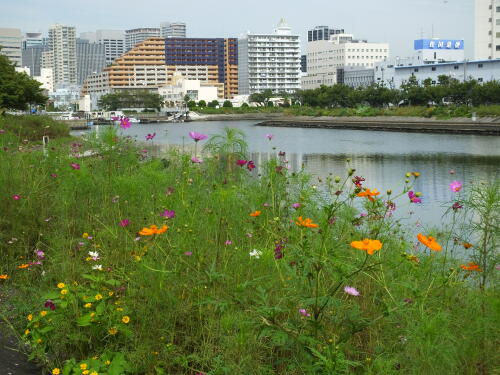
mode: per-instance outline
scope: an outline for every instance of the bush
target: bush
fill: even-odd
[[[21,139],[26,139],[34,141],[41,141],[43,136],[48,136],[51,138],[69,137],[69,126],[66,124],[55,120],[48,116],[28,115],[19,116],[13,115],[0,116],[0,129],[3,129],[10,133],[14,134]]]

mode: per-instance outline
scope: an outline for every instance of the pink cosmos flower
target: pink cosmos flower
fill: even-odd
[[[299,314],[305,317],[309,317],[311,316],[310,313],[308,313],[306,309],[299,309],[298,312],[299,310]]]
[[[5,132],[5,130],[4,129],[0,129],[0,134],[4,134]]]
[[[50,175],[52,178],[56,178],[59,176],[57,174],[53,173]]]
[[[191,256],[193,253],[191,251],[187,251],[183,254],[186,256]]]
[[[225,245],[231,245],[232,243],[232,241],[231,240],[227,240],[226,242],[225,240]]]
[[[268,138],[268,140],[273,140],[271,139],[275,136],[272,134],[266,134],[266,138]]]
[[[463,208],[463,207],[460,203],[456,202],[452,205],[452,209],[455,211],[457,211],[459,209]]]
[[[45,254],[42,250],[36,249],[34,252],[38,259],[43,260],[45,258]]]
[[[17,195],[13,195],[12,198],[14,200],[20,200],[21,198],[21,196],[16,194]]]
[[[71,163],[71,165],[72,169],[76,170],[80,170],[80,165],[77,163]]]
[[[175,218],[175,211],[173,210],[164,210],[163,213],[160,214],[160,216],[170,219]]]
[[[238,160],[237,159],[236,164],[241,167],[245,165],[247,162],[246,160]]]
[[[195,132],[189,132],[189,136],[196,142],[201,141],[199,140],[204,140],[208,138],[208,136],[204,134]]]
[[[123,219],[125,220],[121,220],[119,224],[120,226],[125,227],[129,225],[130,223],[131,222],[127,219]]]
[[[153,140],[153,139],[156,135],[156,133],[150,134],[148,133],[145,138],[147,140]]]
[[[194,155],[191,159],[191,162],[197,164],[202,163],[202,160],[197,158],[198,157],[194,157]]]
[[[120,120],[120,127],[124,129],[127,129],[131,127],[131,124],[129,119],[125,117],[122,117]]]
[[[297,209],[301,207],[301,204],[299,203],[293,203],[292,206],[294,209]]]
[[[459,192],[462,188],[462,183],[460,181],[454,180],[456,181],[451,182],[449,186],[450,190],[453,192]]]
[[[413,191],[409,191],[408,193],[408,197],[409,197],[411,203],[421,203],[422,201],[421,199],[417,197],[415,193]]]
[[[344,288],[344,292],[350,295],[355,296],[359,296],[360,294],[360,293],[356,288],[348,286],[345,286]]]

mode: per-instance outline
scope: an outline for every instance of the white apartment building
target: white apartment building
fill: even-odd
[[[496,59],[500,58],[500,0],[475,0],[475,51],[474,56],[476,60],[491,59]]]
[[[173,78],[172,84],[166,85],[158,88],[158,92],[162,97],[167,106],[171,106],[182,105],[184,102],[184,97],[187,96],[192,100],[197,102],[203,100],[207,103],[219,99],[218,94],[218,88],[215,84],[198,80],[190,80],[184,79],[180,74]]]
[[[163,22],[160,24],[160,28],[161,32],[160,33],[161,37],[166,38],[186,38],[186,24],[181,22]]]
[[[243,38],[238,40],[238,86],[240,95],[248,95],[261,92],[267,89],[277,93],[282,92],[294,92],[300,88],[300,68],[301,60],[299,35],[293,35],[290,28],[283,18],[272,34],[255,34],[249,33]]]
[[[355,40],[352,34],[335,34],[330,36],[330,40],[318,40],[307,43],[307,75],[302,77],[302,89],[313,89],[318,88],[322,85],[330,86],[338,83],[342,83],[343,77],[338,75],[346,68],[351,68],[364,69],[373,68],[375,63],[386,60],[389,55],[389,45],[386,43],[369,43],[366,41]]]
[[[56,24],[50,27],[49,30],[48,51],[43,53],[42,54],[42,68],[52,68],[54,75],[54,85],[63,84],[68,84],[73,85],[77,83],[77,67],[76,44],[76,31],[75,27]]]
[[[20,29],[10,28],[0,28],[0,54],[7,56],[11,62],[15,64],[19,67],[22,65],[22,34]]]
[[[135,29],[125,30],[125,48],[127,52],[137,44],[149,38],[156,37],[160,37],[160,28],[139,28]]]
[[[121,30],[98,30],[95,32],[85,32],[80,34],[80,38],[88,40],[91,43],[95,43],[104,45],[105,51],[105,55],[106,65],[110,64],[117,58],[121,56],[126,52],[125,47],[125,32]]]

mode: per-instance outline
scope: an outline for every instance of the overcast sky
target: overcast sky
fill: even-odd
[[[188,37],[237,37],[249,31],[259,33],[270,32],[282,16],[286,19],[294,32],[300,34],[303,47],[305,46],[307,30],[319,25],[342,28],[356,37],[374,42],[390,42],[391,56],[409,56],[412,52],[413,40],[422,36],[465,40],[466,55],[471,58],[473,50],[474,0],[267,0],[238,1],[234,0],[83,0],[0,0],[0,27],[11,27],[20,28],[24,31],[46,31],[51,24],[58,23],[76,26],[78,35],[82,32],[100,29],[126,29],[140,27],[157,27],[162,21],[181,21],[187,23]]]

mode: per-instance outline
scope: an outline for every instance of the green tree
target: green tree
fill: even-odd
[[[15,66],[10,62],[6,56],[0,54],[0,109],[9,109],[24,110],[33,105],[44,105],[48,98],[43,94],[43,90],[40,88],[41,84],[24,73],[19,73],[15,71]]]
[[[126,108],[137,108],[154,109],[159,110],[163,103],[162,97],[157,93],[153,93],[146,90],[124,90],[104,95],[99,99],[98,103],[99,107],[108,110],[116,110]]]
[[[232,102],[228,100],[225,100],[223,104],[223,108],[229,108],[233,107]]]
[[[201,99],[198,103],[198,107],[206,107],[207,105],[206,101],[202,100]]]
[[[270,100],[273,96],[273,94],[272,90],[268,89],[267,89],[260,93],[254,93],[250,95],[249,100],[251,102],[257,103],[262,105],[263,106],[267,106]]]
[[[210,108],[216,108],[219,104],[220,103],[216,100],[211,100],[213,101],[209,102],[207,106]]]

